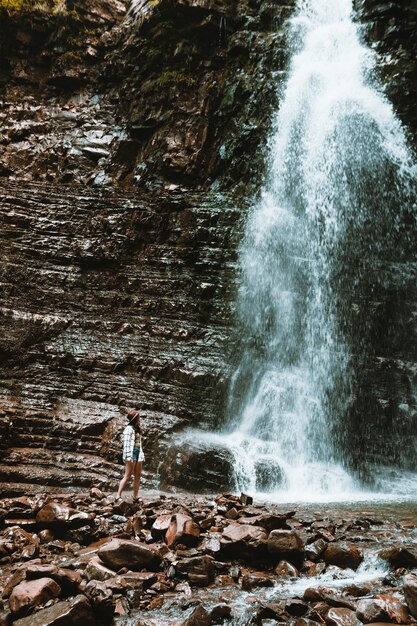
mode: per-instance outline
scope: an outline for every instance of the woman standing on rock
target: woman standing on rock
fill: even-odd
[[[142,468],[142,464],[145,458],[142,448],[141,441],[140,412],[132,408],[127,415],[128,423],[123,432],[123,461],[125,464],[125,473],[120,483],[118,491],[118,497],[121,497],[123,491],[133,473],[134,480],[133,485],[133,496],[134,500],[139,498],[139,487]]]

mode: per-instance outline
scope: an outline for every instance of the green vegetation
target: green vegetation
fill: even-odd
[[[195,84],[195,79],[191,75],[184,72],[180,70],[169,70],[162,73],[157,80],[158,87],[167,87],[176,85],[191,86]]]
[[[34,12],[54,14],[67,13],[66,0],[0,0],[0,9],[12,14],[13,13]]]

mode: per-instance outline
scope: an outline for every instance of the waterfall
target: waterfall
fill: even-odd
[[[269,146],[268,177],[260,198],[251,209],[240,251],[240,278],[237,308],[240,341],[236,366],[230,385],[228,437],[235,455],[238,487],[264,493],[286,488],[293,495],[350,491],[357,487],[348,466],[349,444],[344,426],[355,391],[357,355],[369,348],[366,330],[359,331],[354,312],[367,275],[379,262],[383,251],[396,249],[401,232],[401,207],[409,202],[410,182],[415,175],[404,132],[391,105],[374,79],[375,54],[361,42],[359,30],[352,17],[352,0],[300,0],[290,23],[290,66]]]

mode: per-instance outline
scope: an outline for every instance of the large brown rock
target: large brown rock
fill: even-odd
[[[183,544],[189,547],[197,545],[200,539],[200,529],[198,524],[189,516],[182,514],[175,514],[172,518],[168,529],[165,535],[165,540],[168,546],[172,546],[176,544]]]
[[[345,608],[331,608],[327,614],[326,619],[326,623],[329,626],[361,626],[362,622],[358,618],[355,612],[349,609]]]
[[[403,588],[405,600],[409,609],[411,614],[417,619],[417,574],[413,572],[410,573],[405,575],[403,579]]]
[[[36,520],[40,525],[53,528],[57,526],[69,527],[74,528],[84,526],[88,523],[92,523],[92,518],[91,514],[79,511],[73,508],[56,501],[52,501],[45,505],[36,515]]]
[[[245,559],[262,559],[266,557],[267,553],[266,544],[267,546],[267,533],[263,528],[255,526],[234,523],[229,525],[224,529],[220,540],[221,550],[226,556],[231,557]]]
[[[45,603],[50,599],[59,597],[61,590],[60,586],[52,579],[46,577],[29,581],[24,581],[18,584],[13,590],[9,598],[9,604],[10,608],[13,613],[19,613],[24,609],[29,609]]]
[[[136,570],[144,568],[156,569],[161,564],[162,558],[158,550],[141,542],[132,540],[114,539],[98,550],[98,555],[103,562],[112,570],[117,571],[124,567],[132,570]]]
[[[409,612],[406,606],[397,598],[387,594],[381,594],[372,599],[364,599],[359,601],[357,607],[357,615],[361,621],[365,623],[384,622],[389,622],[399,624],[404,624],[409,623]]]
[[[378,556],[383,559],[388,561],[391,567],[396,568],[402,567],[411,568],[417,567],[417,548],[414,546],[403,546],[399,545],[379,552]]]
[[[206,586],[213,582],[215,573],[214,558],[205,555],[203,556],[199,556],[182,559],[176,564],[176,570],[179,574],[186,575],[191,584],[198,586]]]
[[[182,622],[180,626],[211,626],[212,623],[210,615],[206,609],[201,605],[193,609],[190,615]]]
[[[34,614],[24,618],[14,621],[14,625],[19,626],[101,626],[96,620],[92,607],[85,596],[78,596],[67,601],[61,601],[51,607],[41,610]]]
[[[344,569],[349,568],[356,570],[362,561],[364,556],[356,545],[350,542],[335,542],[328,544],[324,552],[324,559],[327,564],[335,565]]]
[[[300,536],[296,531],[288,530],[277,530],[270,531],[267,546],[270,555],[277,558],[277,560],[287,560],[298,568],[302,563],[305,555],[304,544]]]

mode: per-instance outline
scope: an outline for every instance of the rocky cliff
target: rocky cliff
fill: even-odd
[[[260,187],[267,135],[286,65],[285,21],[293,9],[293,0],[184,0],[136,1],[132,8],[117,0],[46,0],[39,2],[0,0],[0,129],[1,344],[1,472],[9,493],[37,489],[46,484],[59,488],[93,483],[105,489],[114,487],[121,472],[115,463],[125,411],[134,404],[143,407],[147,442],[146,485],[156,485],[174,434],[190,426],[213,426],[222,420],[234,290],[236,250],[249,197]],[[381,77],[389,80],[389,94],[414,137],[417,131],[417,119],[413,103],[416,90],[413,31],[416,15],[413,3],[360,0],[357,7],[365,35],[382,54]],[[206,487],[219,488],[227,479],[222,470]],[[177,476],[177,482],[190,486],[190,477]]]

